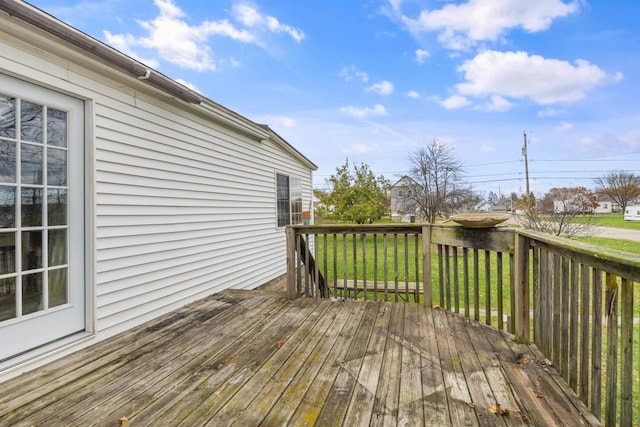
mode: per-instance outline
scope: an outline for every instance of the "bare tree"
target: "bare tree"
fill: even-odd
[[[619,204],[624,214],[629,203],[640,197],[640,176],[634,174],[629,172],[619,171],[621,172],[613,172],[603,177],[597,178],[593,181],[596,185],[596,192],[604,194],[611,198],[615,202]]]
[[[410,176],[415,182],[415,187],[412,192],[411,202],[415,210],[430,223],[434,223],[438,216],[447,216],[466,205],[474,195],[470,187],[463,182],[464,171],[462,163],[455,158],[453,150],[447,143],[441,140],[435,139],[428,146],[419,148],[409,156],[410,166]]]
[[[541,199],[536,203],[532,196],[531,201],[524,196],[518,200],[516,208],[523,213],[514,217],[515,222],[521,227],[544,232],[563,237],[587,236],[591,234],[593,230],[592,216],[583,216],[584,213],[591,213],[597,205],[596,197],[591,191],[583,187],[575,187],[573,188],[553,188]]]

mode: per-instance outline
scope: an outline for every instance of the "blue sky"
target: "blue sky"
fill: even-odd
[[[640,4],[635,0],[604,1],[562,0],[359,0],[259,0],[255,1],[147,0],[34,0],[30,3],[121,51],[194,88],[211,99],[255,121],[270,126],[319,166],[313,186],[323,188],[327,177],[346,160],[367,163],[376,174],[384,174],[392,183],[409,170],[409,153],[437,138],[449,143],[467,172],[467,179],[479,193],[524,193],[523,131],[528,135],[531,190],[542,196],[551,187],[584,185],[593,188],[593,178],[618,169],[640,173]]]

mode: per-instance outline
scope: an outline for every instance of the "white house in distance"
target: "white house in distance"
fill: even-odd
[[[312,172],[317,167],[269,128],[262,126],[202,96],[22,1],[4,0],[0,2],[0,274],[0,381],[65,355],[225,288],[254,288],[286,273],[284,225],[301,222],[301,209],[312,201]]]
[[[415,192],[419,186],[413,179],[407,176],[403,176],[395,183],[391,186],[391,218],[396,221],[409,222],[413,216],[414,220],[418,215],[414,200]]]

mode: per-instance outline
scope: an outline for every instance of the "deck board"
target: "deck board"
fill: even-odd
[[[552,369],[545,365],[535,348],[514,343],[508,335],[445,311],[412,304],[375,301],[285,300],[281,294],[259,291],[224,291],[2,384],[3,393],[0,397],[0,425],[119,425],[119,419],[126,416],[131,426],[162,425],[230,425],[245,426],[306,425],[393,426],[416,425],[598,425],[596,421]],[[501,415],[491,413],[490,407],[498,403],[510,413]]]

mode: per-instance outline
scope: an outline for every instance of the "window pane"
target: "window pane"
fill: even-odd
[[[42,231],[22,231],[22,269],[26,271],[35,269],[42,268]]]
[[[23,276],[22,281],[22,314],[25,315],[39,311],[43,309],[42,298],[42,273],[37,273],[33,274],[28,274]]]
[[[66,217],[67,215],[67,190],[63,189],[49,189],[47,192],[48,198],[47,202],[48,214],[48,225],[67,225]]]
[[[291,223],[290,218],[289,177],[285,175],[277,174],[276,179],[277,187],[276,191],[277,197],[277,223],[278,227],[286,226]]]
[[[62,147],[67,147],[67,113],[56,109],[48,108],[47,111],[47,144]]]
[[[300,178],[294,177],[290,177],[290,189],[291,211],[291,224],[302,224],[302,218],[301,214],[303,209],[302,202],[302,182]]]
[[[22,226],[25,227],[42,226],[42,189],[21,189]]]
[[[5,95],[0,95],[0,137],[15,138],[16,136],[16,125],[15,98],[12,98]]]
[[[21,144],[21,174],[22,184],[34,184],[39,185],[43,184],[43,147],[30,144]]]
[[[16,189],[12,187],[0,187],[0,228],[15,228],[16,197]]]
[[[6,278],[4,279],[0,279],[0,321],[11,319],[16,317],[16,297],[15,278]]]
[[[54,186],[67,186],[67,151],[52,148],[48,148],[47,153],[47,184]]]
[[[51,270],[48,273],[48,290],[49,302],[48,306],[49,308],[65,304],[67,303],[67,268]]]
[[[16,268],[15,263],[15,233],[0,233],[0,275],[14,273]],[[0,294],[2,293],[2,289],[0,286]]]
[[[43,121],[43,109],[41,105],[36,104],[26,101],[21,101],[21,139],[24,141],[42,143]]]
[[[0,182],[11,183],[16,183],[16,143],[14,142],[4,140],[0,140]]]
[[[59,230],[50,230],[48,234],[48,258],[49,266],[63,265],[67,263],[66,229],[61,229]]]

